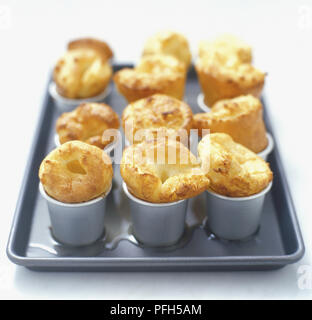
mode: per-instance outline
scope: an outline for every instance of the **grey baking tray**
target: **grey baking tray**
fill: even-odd
[[[132,235],[131,220],[129,214],[129,203],[122,190],[121,180],[118,166],[115,167],[115,176],[112,190],[107,201],[106,232],[101,239],[92,245],[81,247],[71,247],[60,244],[52,236],[46,202],[41,197],[38,190],[38,168],[45,155],[54,148],[55,121],[60,114],[48,93],[44,100],[19,197],[7,248],[7,255],[13,263],[35,270],[50,271],[171,271],[245,270],[265,270],[276,269],[299,260],[304,255],[304,246],[282,163],[276,143],[275,148],[268,158],[274,177],[274,184],[266,199],[260,227],[255,235],[244,241],[230,241],[220,240],[210,233],[206,225],[205,203],[203,195],[194,198],[189,201],[187,215],[186,230],[180,242],[174,246],[166,248],[147,248],[138,243]],[[196,99],[200,90],[195,72],[192,68],[187,76],[186,99],[195,112],[198,112]],[[124,99],[113,89],[106,100],[120,115],[126,104]],[[264,113],[267,128],[274,138],[266,103]],[[125,67],[127,65],[116,65],[115,70]]]

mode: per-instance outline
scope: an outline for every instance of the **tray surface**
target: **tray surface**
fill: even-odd
[[[265,270],[279,268],[299,260],[304,255],[304,246],[276,143],[275,148],[268,158],[274,177],[273,186],[265,201],[261,224],[256,234],[244,241],[227,241],[216,238],[206,226],[205,200],[203,194],[189,200],[185,232],[181,240],[176,245],[166,248],[147,248],[138,243],[132,234],[131,222],[128,201],[122,190],[119,166],[115,165],[113,187],[107,202],[106,231],[102,239],[91,245],[83,247],[73,247],[65,246],[55,241],[51,233],[50,222],[46,203],[39,193],[38,188],[39,180],[37,175],[39,166],[45,155],[54,148],[55,121],[61,113],[54,105],[52,98],[47,93],[43,106],[19,198],[7,248],[8,257],[15,263],[35,270],[74,271],[90,270],[124,271],[199,270]],[[199,111],[196,100],[200,90],[194,69],[190,69],[186,87],[186,101],[192,108],[194,113]],[[127,103],[112,85],[112,92],[105,100],[120,116]],[[265,104],[264,102],[264,116],[268,132],[274,136]],[[127,65],[116,65],[115,70],[125,67]]]

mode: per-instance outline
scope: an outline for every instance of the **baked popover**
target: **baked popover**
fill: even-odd
[[[103,139],[103,133],[108,129],[118,129],[120,125],[118,114],[108,105],[104,103],[82,103],[73,111],[64,113],[59,117],[56,123],[56,130],[58,134],[60,143],[62,144],[72,140],[79,140],[98,147],[102,149],[112,142],[113,138],[109,139]]]
[[[108,60],[112,58],[113,57],[113,53],[111,49],[107,43],[93,38],[81,38],[72,41],[68,43],[68,50],[81,49],[85,48],[88,49],[92,49],[98,52],[103,58],[103,60]]]
[[[212,52],[217,51],[221,53],[225,59],[239,59],[243,63],[252,63],[252,50],[251,46],[241,39],[233,35],[229,34],[223,34],[211,41],[204,40],[199,43],[199,49],[198,53],[199,57],[203,58],[207,55],[211,55]],[[219,57],[222,58],[222,56]]]
[[[272,180],[273,176],[268,163],[247,148],[235,142],[228,134],[222,133],[214,133],[205,136],[199,143],[198,148],[199,156],[202,162],[202,167],[210,181],[209,190],[225,196],[234,197],[244,197],[259,193],[268,186]]]
[[[180,61],[184,63],[187,68],[188,68],[191,62],[191,53],[188,41],[182,34],[172,31],[167,30],[163,31],[157,33],[149,38],[147,40],[144,46],[143,52],[143,56],[150,55],[159,54],[163,54],[172,56],[176,58]]]
[[[112,164],[109,156],[103,151],[97,147],[78,141],[71,141],[64,144],[50,152],[41,163],[39,171],[39,177],[44,189],[49,196],[61,202],[68,203],[78,203],[85,202],[106,194],[111,186],[113,174]]]
[[[172,202],[193,197],[199,194],[208,188],[209,180],[201,170],[199,161],[196,158],[183,144],[177,141],[169,139],[160,139],[147,141],[129,146],[124,150],[120,167],[121,175],[126,184],[129,191],[136,197],[149,202],[160,203]]]
[[[83,99],[92,97],[97,95],[104,91],[112,77],[112,68],[109,61],[113,54],[110,48],[106,43],[96,39],[88,38],[73,40],[68,45],[67,51],[58,61],[54,69],[53,75],[53,79],[56,85],[57,92],[62,96],[66,98],[77,99]]]
[[[182,142],[188,142],[189,133],[192,126],[192,122],[193,116],[191,108],[184,102],[172,97],[162,94],[154,94],[154,95],[138,100],[129,104],[124,110],[122,116],[122,124],[126,137],[130,143],[139,143],[146,139],[157,138],[157,136],[162,134]]]
[[[158,93],[165,94],[176,98],[182,100],[184,95],[184,91],[186,76],[186,69],[184,63],[169,55],[149,55],[142,58],[138,65],[134,68],[125,68],[115,73],[114,77],[114,81],[119,91],[129,103],[139,99]]]
[[[242,95],[251,94],[256,97],[260,97],[265,79],[265,74],[252,65],[252,57],[251,48],[243,42],[233,36],[223,36],[210,43],[206,42],[201,43],[199,49],[199,57],[196,63],[195,67],[202,90],[204,94],[204,100],[206,105],[211,106],[218,100],[231,98]]]
[[[198,129],[199,136],[201,135],[202,129],[210,129],[210,133],[219,132],[228,133],[233,139],[234,141],[243,145],[256,153],[260,152],[266,148],[268,143],[265,125],[263,119],[263,108],[260,100],[251,95],[247,95],[231,99],[221,100],[215,103],[212,107],[210,112],[206,113],[199,113],[194,115],[193,127]]]

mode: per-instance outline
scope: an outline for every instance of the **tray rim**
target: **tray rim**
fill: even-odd
[[[33,135],[30,149],[27,160],[15,210],[12,222],[6,249],[6,253],[11,262],[26,267],[39,269],[50,268],[86,268],[91,270],[99,267],[103,269],[115,267],[121,268],[134,267],[143,267],[147,272],[149,268],[158,267],[178,267],[198,266],[207,267],[212,266],[217,268],[216,263],[220,266],[278,266],[282,267],[296,262],[302,258],[305,252],[305,248],[294,204],[287,179],[284,167],[279,150],[279,142],[276,138],[271,121],[269,108],[265,108],[267,129],[272,134],[276,146],[274,150],[277,161],[280,165],[281,179],[284,187],[287,204],[289,208],[292,225],[298,245],[297,250],[291,254],[268,256],[269,255],[255,256],[196,257],[138,257],[134,258],[130,257],[74,257],[28,257],[14,253],[13,246],[16,235],[16,227],[22,213],[21,207],[26,194],[26,186],[35,154],[35,147],[38,142],[38,136],[42,126],[46,108],[50,99],[48,88],[51,81],[51,77],[47,80],[46,89],[36,124],[36,128]],[[133,64],[120,62],[113,65],[114,70],[130,66]],[[265,94],[262,94],[261,100],[266,104]],[[92,266],[85,264],[90,263],[90,259],[94,265]],[[121,267],[120,263],[125,263]],[[151,264],[146,266],[143,264]]]

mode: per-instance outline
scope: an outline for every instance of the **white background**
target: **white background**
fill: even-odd
[[[312,298],[312,289],[298,289],[298,268],[302,265],[307,265],[312,273],[311,243],[312,208],[311,204],[312,178],[311,148],[312,106],[311,96],[312,86],[312,1],[198,1],[194,0],[182,1],[135,1],[10,1],[0,0],[0,153],[1,200],[0,227],[0,299],[7,299],[67,299],[180,299],[212,299]],[[223,32],[231,32],[243,38],[254,47],[255,65],[268,72],[265,91],[271,111],[272,119],[306,246],[305,257],[297,263],[277,271],[263,272],[147,273],[37,273],[14,265],[7,259],[5,251],[16,202],[48,77],[55,60],[62,54],[69,39],[82,36],[92,36],[104,39],[113,47],[116,59],[123,62],[136,60],[140,54],[144,40],[158,30],[169,28],[185,33],[195,53],[199,40],[211,38]]]

